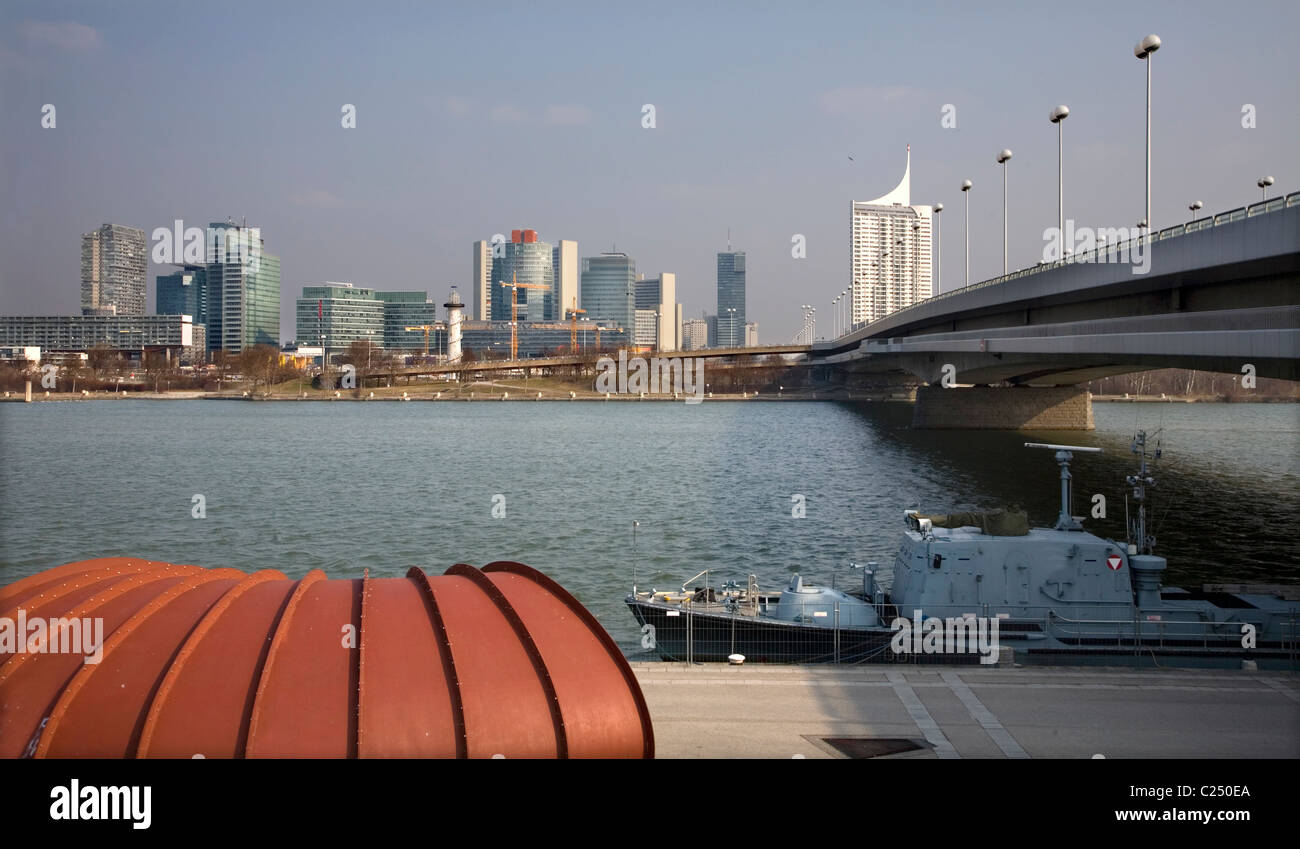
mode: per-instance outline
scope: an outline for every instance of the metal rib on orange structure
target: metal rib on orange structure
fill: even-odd
[[[645,702],[624,657],[592,616],[553,580],[519,563],[493,563],[481,572],[461,563],[435,578],[414,567],[403,577],[330,580],[316,570],[296,582],[271,569],[252,574],[118,557],[64,565],[0,588],[0,627],[16,618],[101,620],[104,636],[98,664],[75,652],[47,653],[25,639],[0,657],[0,757],[491,757],[653,757],[653,732]]]
[[[635,677],[619,649],[590,612],[556,582],[534,569],[518,562],[500,561],[486,565],[482,571],[504,593],[532,635],[555,688],[557,701],[563,712],[566,731],[573,739],[568,755],[576,757],[611,757],[638,745],[644,745],[644,757],[653,757],[653,732],[648,709]],[[642,718],[639,729],[619,719],[632,715]],[[610,663],[592,663],[589,659],[604,652]]]

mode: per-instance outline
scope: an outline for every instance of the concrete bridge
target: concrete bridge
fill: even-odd
[[[1091,427],[1090,406],[1076,402],[1083,390],[1060,389],[1108,375],[1171,367],[1296,380],[1300,377],[1300,194],[1296,193],[1162,230],[1138,240],[1115,243],[945,293],[812,347],[811,364],[841,369],[851,381],[856,373],[908,371],[930,385],[918,394],[917,426]],[[999,388],[953,394],[945,387],[1004,383],[1017,387],[1051,387],[1050,391]]]
[[[390,368],[360,369],[358,375],[365,380],[436,375],[467,374],[471,375],[494,372],[509,371],[542,372],[558,368],[583,366],[594,369],[597,359],[606,356],[618,360],[618,350],[532,358],[463,361],[456,363],[428,364]],[[731,348],[716,348],[673,352],[640,354],[629,352],[627,356],[657,357],[679,357],[685,359],[702,359],[729,360],[746,365],[771,355],[807,355],[811,346],[804,344],[788,344]]]

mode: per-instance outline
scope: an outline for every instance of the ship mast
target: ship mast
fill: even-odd
[[[1131,447],[1132,453],[1139,455],[1140,459],[1138,475],[1126,475],[1126,483],[1132,487],[1132,494],[1137,506],[1137,518],[1128,520],[1128,543],[1140,554],[1150,554],[1156,542],[1154,534],[1148,534],[1147,529],[1145,503],[1147,486],[1154,487],[1156,483],[1155,479],[1149,474],[1147,462],[1147,435],[1145,431],[1139,431],[1134,437]],[[1153,460],[1159,459],[1163,453],[1158,440],[1152,456]],[[1157,436],[1162,431],[1158,430],[1150,436]]]
[[[1072,516],[1072,478],[1069,468],[1074,452],[1101,453],[1101,448],[1037,443],[1025,443],[1025,447],[1054,449],[1056,453],[1055,458],[1060,467],[1060,490],[1061,504],[1057,522],[1053,529],[1065,531],[1081,531],[1083,526]]]

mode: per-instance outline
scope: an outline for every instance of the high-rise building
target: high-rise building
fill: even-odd
[[[680,343],[679,312],[675,294],[675,273],[661,273],[658,277],[638,279],[635,283],[635,307],[638,311],[643,310],[654,311],[656,318],[653,345],[660,351],[678,350]]]
[[[494,291],[491,300],[492,321],[511,321],[510,284],[518,284],[515,294],[517,304],[514,319],[536,321],[556,318],[552,245],[538,240],[536,230],[513,230],[510,242],[498,246],[500,255],[492,258],[490,288]],[[532,284],[526,287],[521,284]]]
[[[182,265],[175,273],[156,276],[156,315],[190,315],[194,324],[207,326],[207,304],[206,265]]]
[[[633,336],[633,343],[639,347],[652,348],[656,346],[658,319],[656,311],[651,310],[635,309],[634,314],[635,329]]]
[[[742,347],[746,317],[746,256],[744,251],[731,251],[729,244],[728,251],[717,253],[717,347]]]
[[[106,315],[139,316],[146,314],[146,280],[148,257],[146,236],[143,230],[125,226],[106,223],[96,230],[81,236],[81,306],[83,315]]]
[[[493,299],[492,284],[492,243],[484,240],[474,242],[473,263],[472,301],[471,306],[473,316],[482,321],[491,320],[491,304]]]
[[[708,347],[708,322],[703,319],[691,319],[683,323],[681,350],[699,350]]]
[[[560,240],[554,246],[552,252],[552,264],[554,276],[554,294],[555,314],[548,317],[553,320],[564,320],[569,316],[566,311],[579,306],[579,262],[577,242],[572,240]]]
[[[745,324],[745,347],[755,347],[759,345],[758,336],[758,325],[755,321]]]
[[[931,297],[931,232],[932,206],[910,204],[910,144],[903,179],[894,190],[875,200],[851,203],[851,278],[852,282],[851,325],[855,326],[880,319],[891,313]]]
[[[229,220],[210,224],[207,231],[207,258],[206,277],[208,296],[208,321],[207,334],[209,350],[237,353],[256,345],[279,345],[280,301],[280,258],[266,253],[259,228],[235,224]]]
[[[581,303],[586,312],[585,317],[593,321],[608,321],[626,329],[631,333],[635,332],[636,286],[635,261],[623,253],[603,253],[599,256],[583,258],[581,278]]]

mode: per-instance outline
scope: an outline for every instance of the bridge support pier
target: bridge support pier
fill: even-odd
[[[1090,392],[1081,387],[993,387],[945,388],[934,386],[922,386],[917,390],[912,427],[918,429],[1081,430],[1094,430],[1094,424]]]

